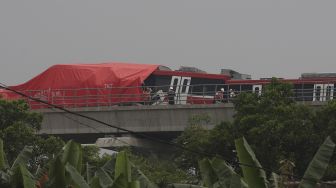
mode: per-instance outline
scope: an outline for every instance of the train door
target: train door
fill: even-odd
[[[177,104],[186,104],[187,102],[187,98],[189,90],[191,79],[191,77],[182,77],[181,80],[181,85],[179,93],[180,94],[179,99],[179,103]]]
[[[191,77],[185,77],[177,76],[173,76],[171,82],[170,86],[173,87],[174,90],[176,95],[175,96],[175,104],[186,104],[191,80]]]
[[[314,84],[313,100],[314,101],[324,101],[324,84]]]
[[[325,96],[325,100],[328,101],[333,99],[334,88],[334,84],[325,84],[324,86]]]
[[[253,93],[255,93],[259,95],[261,95],[262,89],[262,85],[258,84],[260,85],[253,85],[252,90]]]
[[[173,89],[175,92],[174,102],[176,105],[178,100],[179,102],[178,98],[179,100],[179,93],[178,93],[180,89],[181,77],[182,76],[172,76],[171,83],[170,82],[170,87],[173,87]]]

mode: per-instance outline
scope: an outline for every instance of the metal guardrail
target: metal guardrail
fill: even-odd
[[[23,91],[22,92],[35,98],[46,101],[52,104],[58,105],[67,108],[90,107],[110,106],[119,105],[166,105],[173,101],[174,104],[206,104],[227,102],[231,102],[238,94],[245,92],[253,92],[259,95],[263,94],[263,87],[258,90],[244,89],[247,84],[237,84],[233,85],[221,84],[203,84],[201,85],[175,85],[174,88],[175,93],[174,100],[168,96],[168,90],[171,85],[157,86],[127,87],[92,88],[66,89],[31,90]],[[331,87],[313,88],[305,89],[304,86],[300,89],[297,88],[292,90],[294,94],[293,99],[299,101],[325,101],[332,100],[334,96],[334,85]],[[48,106],[29,99],[28,103],[32,109],[48,108]],[[221,88],[225,88],[223,92],[221,92]],[[179,91],[175,91],[177,87]]]

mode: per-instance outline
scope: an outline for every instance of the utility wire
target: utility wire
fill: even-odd
[[[142,133],[140,133],[130,130],[113,125],[94,118],[89,116],[83,115],[79,113],[72,111],[57,105],[53,104],[50,103],[37,98],[32,97],[21,92],[13,89],[0,82],[0,88],[10,91],[28,99],[50,106],[56,109],[58,109],[67,113],[87,119],[109,127],[115,128],[115,129],[124,131],[134,135],[137,136],[147,139],[154,142],[160,142],[158,143],[169,145],[179,149],[183,150],[196,154],[208,157],[219,157],[225,160],[226,161],[230,161],[225,158],[216,154],[206,153],[190,149],[178,144],[173,142],[169,142],[153,137],[147,135]],[[263,170],[267,172],[274,172],[270,169],[268,169],[249,164],[239,163],[241,162],[237,162],[235,163],[241,165],[239,166],[244,166],[258,169]],[[310,182],[315,182],[315,180],[313,179],[305,178],[290,174],[282,173],[276,173],[280,175],[290,176],[303,180],[312,181]],[[329,184],[331,183],[324,182],[319,181],[318,183],[331,185]],[[232,166],[236,166],[229,163]]]

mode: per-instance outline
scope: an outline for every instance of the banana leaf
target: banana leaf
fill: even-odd
[[[7,164],[5,161],[5,153],[3,147],[3,141],[4,140],[0,139],[0,170],[3,170],[9,166],[5,165]]]
[[[140,182],[136,180],[129,183],[129,188],[140,188]]]
[[[317,183],[318,183],[323,176],[328,166],[330,160],[333,154],[335,148],[335,144],[331,139],[330,137],[327,137],[324,142],[320,147],[312,160],[309,165],[299,186],[299,188],[315,188]]]
[[[279,175],[273,172],[272,174],[271,172],[270,184],[270,188],[280,188],[280,183],[279,181],[280,177],[278,176]]]
[[[11,170],[15,169],[19,164],[26,165],[30,159],[32,152],[32,148],[27,146],[25,146],[23,150],[19,153],[17,157],[13,163],[12,168],[11,166]]]
[[[115,179],[119,178],[118,179],[118,181],[125,181],[121,184],[129,184],[127,183],[131,182],[131,166],[128,159],[126,152],[122,151],[117,154],[115,168]]]
[[[75,184],[76,185],[80,188],[90,188],[90,187],[86,182],[79,172],[78,172],[76,168],[74,167],[69,163],[67,163],[65,167],[67,173],[70,175],[72,180]]]
[[[18,163],[14,168],[12,172],[13,173],[11,177],[10,183],[12,187],[16,187],[31,188],[35,188],[36,186],[35,181],[32,176],[30,172],[29,172],[25,166],[25,165]]]
[[[61,156],[57,156],[55,160],[53,160],[50,164],[48,176],[49,176],[49,181],[48,183],[49,187],[53,188],[66,187],[67,183],[66,182],[65,171],[65,167],[61,160]]]
[[[62,157],[62,162],[65,166],[66,163],[70,163],[72,166],[76,168],[78,172],[81,172],[82,170],[82,149],[80,144],[76,143],[72,140],[68,142],[67,143],[64,148],[64,151]]]
[[[212,188],[213,188],[214,184],[219,180],[215,172],[212,167],[211,163],[209,159],[204,159],[200,161],[199,160],[199,165],[202,178],[203,182],[207,187]]]
[[[106,172],[101,168],[99,168],[96,172],[95,176],[98,177],[99,181],[99,185],[103,188],[107,188],[112,186],[113,185],[113,181],[112,179],[107,172]]]
[[[124,174],[120,174],[115,180],[114,178],[114,182],[112,188],[128,188],[129,184],[129,183],[125,181],[125,177],[124,176],[123,178]]]
[[[228,187],[229,188],[244,188],[248,187],[246,183],[242,180],[241,176],[235,173],[233,168],[230,166],[223,160],[216,158],[214,158],[211,162],[212,167],[218,179],[219,185]]]
[[[96,176],[92,178],[90,183],[90,187],[93,188],[102,188],[99,181],[99,177]]]
[[[110,174],[113,174],[115,170],[115,166],[116,160],[117,159],[113,158],[112,159],[108,161],[103,165],[102,169],[106,172]]]
[[[238,156],[243,173],[244,177],[243,177],[245,182],[247,183],[250,188],[266,188],[268,187],[268,183],[265,171],[262,168],[261,164],[260,164],[251,148],[247,142],[244,137],[239,139],[235,140],[235,145],[237,150]]]
[[[143,172],[141,170],[137,169],[136,171],[137,173],[137,177],[135,178],[139,181],[140,185],[141,188],[158,188],[158,186],[149,180],[147,176],[143,174]]]

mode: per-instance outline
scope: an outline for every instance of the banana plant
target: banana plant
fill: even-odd
[[[86,188],[90,188],[89,184],[86,182],[81,174],[82,164],[82,150],[81,145],[70,140],[64,147],[63,152],[59,154],[53,159],[48,163],[47,167],[41,174],[38,185],[42,188],[55,188],[63,187]]]
[[[27,168],[27,164],[32,152],[32,148],[28,147],[25,147],[19,154],[11,166],[8,165],[3,148],[3,141],[4,140],[0,139],[0,187],[6,188],[15,187],[31,188],[35,188],[36,186],[35,181],[33,175],[29,172]]]
[[[257,159],[253,151],[245,139],[246,138],[240,138],[235,141],[236,148],[243,173],[244,179],[250,188],[276,188],[280,187],[279,178],[278,174],[272,173],[271,176],[270,181],[267,180],[266,174],[261,165]],[[300,184],[299,188],[314,188],[321,179],[324,173],[328,166],[330,160],[334,152],[335,144],[328,136],[323,144],[322,144],[312,160],[309,165]]]
[[[323,176],[328,166],[330,160],[333,154],[335,148],[335,144],[331,139],[330,137],[327,137],[323,144],[320,147],[315,155],[313,159],[310,163],[304,174],[304,176],[300,184],[299,188],[315,188],[317,183],[318,183]]]
[[[252,188],[267,188],[269,183],[265,172],[262,168],[261,164],[260,163],[257,159],[253,151],[247,142],[244,137],[239,139],[235,140],[235,144],[240,164],[241,164],[242,171],[243,173],[243,177],[246,183]]]
[[[103,166],[104,167],[98,169],[95,174],[95,176],[92,180],[90,184],[92,188],[136,188],[145,187],[152,188],[150,183],[149,182],[149,181],[143,174],[138,177],[141,177],[140,181],[135,178],[132,179],[132,174],[131,167],[132,165],[129,160],[126,152],[122,151],[117,154],[116,158],[115,163],[111,162],[109,162]],[[112,180],[111,175],[111,169],[113,169],[113,164],[114,166],[114,177]],[[144,186],[139,186],[142,185]]]
[[[47,168],[42,169],[37,173],[39,178],[38,184],[40,188],[56,188],[63,187],[86,188],[143,188],[158,188],[154,184],[150,182],[146,176],[137,168],[133,178],[132,177],[131,164],[128,158],[127,153],[123,151],[118,153],[115,160],[108,161],[105,165],[96,171],[94,177],[87,178],[88,182],[84,179],[80,172],[82,171],[82,150],[81,145],[70,140],[65,146],[62,153],[61,153],[48,163]]]
[[[246,188],[248,187],[246,183],[243,180],[240,175],[237,174],[232,167],[227,164],[224,160],[216,158],[215,158],[211,160],[207,159],[204,159],[199,162],[199,166],[201,171],[201,175],[204,183],[207,187],[212,188],[222,187],[223,188]]]

